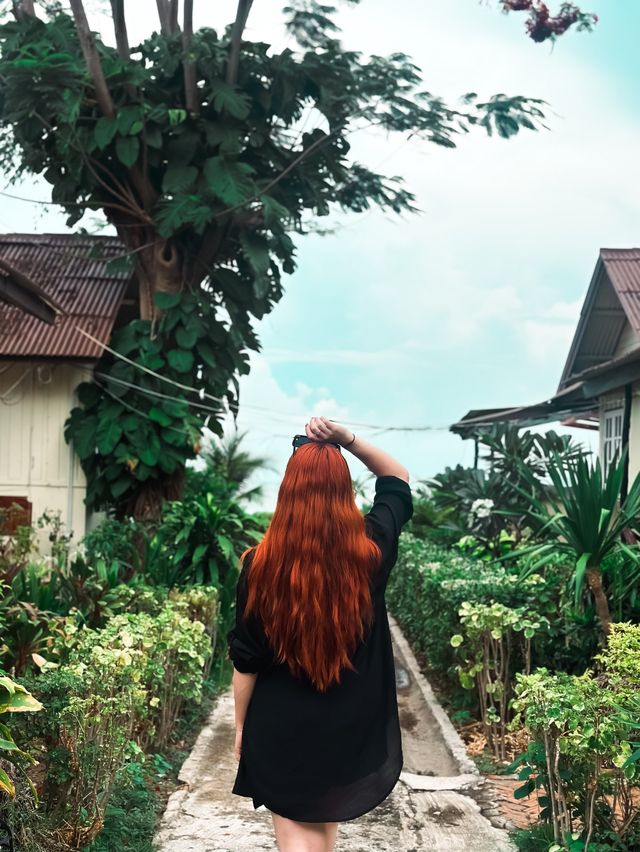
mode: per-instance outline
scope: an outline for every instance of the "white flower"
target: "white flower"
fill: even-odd
[[[470,520],[477,519],[486,518],[491,516],[494,505],[494,501],[491,499],[477,499],[472,504],[470,512]]]

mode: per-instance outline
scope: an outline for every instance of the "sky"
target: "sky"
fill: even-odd
[[[472,90],[484,98],[499,92],[545,99],[549,130],[525,132],[510,140],[489,138],[480,130],[462,138],[454,151],[400,136],[363,131],[351,136],[352,155],[374,169],[403,178],[422,212],[400,217],[375,211],[358,214],[334,213],[320,224],[334,228],[331,235],[297,237],[297,272],[283,279],[285,294],[269,316],[254,322],[263,350],[252,354],[250,375],[242,377],[238,429],[248,432],[243,444],[250,453],[267,457],[272,470],[263,471],[252,484],[264,484],[264,498],[254,508],[273,509],[293,438],[314,413],[335,419],[392,454],[409,469],[412,484],[455,464],[472,465],[474,447],[447,429],[470,409],[523,405],[549,398],[555,393],[600,247],[625,248],[640,245],[640,185],[637,154],[640,135],[640,55],[634,38],[640,27],[640,4],[634,0],[585,0],[581,8],[600,15],[594,33],[568,33],[554,45],[532,43],[524,33],[524,15],[500,13],[497,1],[459,0],[363,0],[358,7],[346,7],[338,16],[346,46],[371,55],[405,51],[423,71],[424,88],[451,101]],[[64,217],[51,208],[2,199],[0,226],[5,231],[65,231]],[[246,34],[281,47],[292,42],[284,32],[278,0],[255,0]],[[130,40],[144,36],[156,10],[152,0],[128,3]],[[217,26],[231,18],[235,4],[222,0],[209,12],[207,3],[196,2],[196,23]],[[48,185],[33,179],[8,190],[34,198],[48,197]],[[354,478],[367,474],[363,464],[345,451]],[[94,4],[91,26],[102,29],[107,23]],[[579,441],[589,436],[582,430],[570,430]]]

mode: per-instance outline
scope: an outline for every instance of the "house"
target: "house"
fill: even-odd
[[[11,534],[17,524],[36,520],[44,511],[59,512],[67,530],[78,540],[86,532],[85,478],[72,447],[66,444],[63,433],[64,422],[75,403],[75,388],[89,377],[115,324],[125,321],[130,310],[130,273],[115,268],[113,261],[124,252],[117,238],[65,234],[63,235],[0,234],[0,508],[23,507],[8,517],[0,533]]]
[[[628,446],[627,468],[623,492],[640,471],[640,249],[631,249],[601,249],[556,392],[550,398],[528,406],[470,411],[449,429],[463,437],[474,437],[485,427],[498,422],[510,422],[525,427],[558,420],[564,425],[599,429],[599,449],[601,462],[606,470],[621,446]]]

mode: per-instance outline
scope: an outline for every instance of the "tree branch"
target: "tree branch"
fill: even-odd
[[[156,0],[156,2],[161,28],[162,35],[171,35],[179,32],[178,17],[178,0]]]
[[[98,103],[103,114],[112,119],[115,115],[115,109],[111,95],[105,79],[96,45],[92,34],[90,30],[82,0],[70,0],[71,6],[82,51],[93,81]]]
[[[199,112],[199,102],[197,86],[197,73],[196,62],[190,55],[192,45],[193,29],[193,0],[185,0],[184,5],[184,15],[182,39],[184,55],[183,64],[185,95],[185,105],[188,112],[193,116],[197,116]]]
[[[231,85],[235,85],[237,79],[240,55],[240,50],[243,33],[253,1],[254,0],[238,0],[238,4],[235,21],[233,26],[230,50],[226,76],[226,82]]]
[[[12,7],[15,18],[19,20],[27,16],[35,17],[34,0],[12,0]]]
[[[124,0],[111,0],[111,5],[114,23],[114,29],[118,53],[121,58],[127,62],[130,58],[130,52],[124,8]]]
[[[156,2],[161,29],[161,33],[164,35],[168,34],[168,0],[156,0]]]
[[[169,19],[170,33],[173,34],[179,32],[178,15],[178,8],[179,0],[169,0]]]

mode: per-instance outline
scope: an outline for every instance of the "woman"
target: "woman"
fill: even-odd
[[[236,625],[227,635],[229,655],[234,664],[233,685],[235,702],[237,775],[232,793],[253,798],[254,809],[263,804],[271,811],[279,852],[333,852],[339,822],[357,818],[380,804],[396,785],[403,764],[392,649],[384,597],[388,575],[396,560],[399,532],[414,513],[407,469],[385,452],[324,417],[312,417],[305,427],[306,437],[298,436],[282,482],[272,520],[260,544],[244,553],[237,589]],[[345,447],[377,476],[373,508],[364,518],[356,506],[349,468],[340,448]]]

